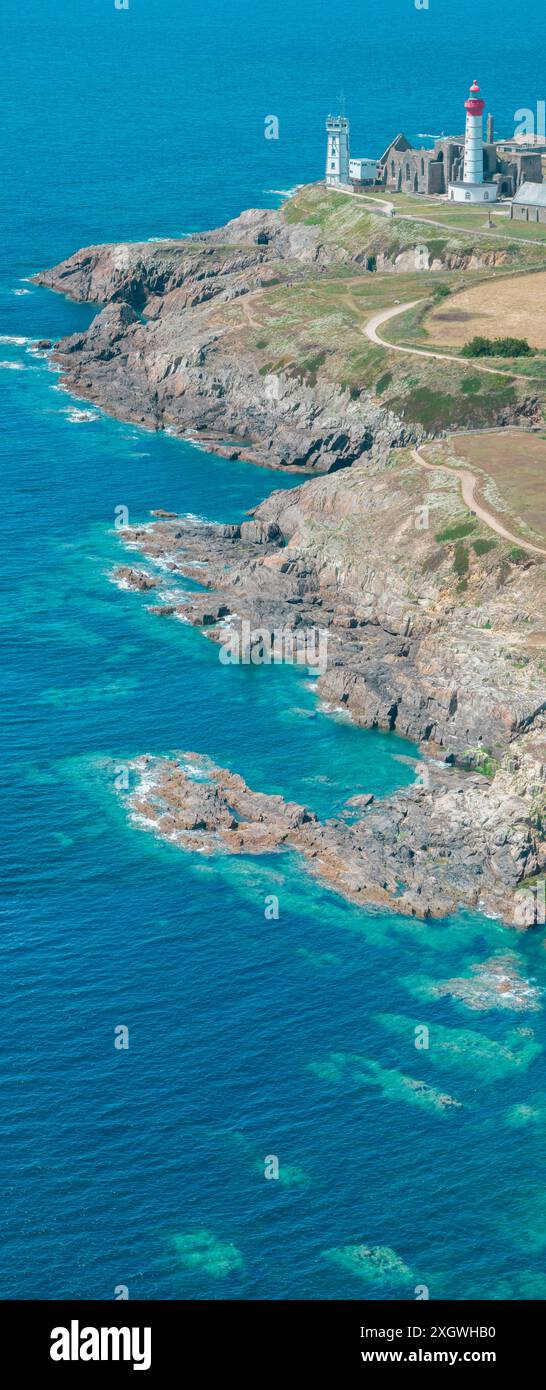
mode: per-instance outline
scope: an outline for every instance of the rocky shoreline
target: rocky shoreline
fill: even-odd
[[[203,234],[196,240],[169,243],[90,247],[80,251],[59,266],[34,277],[36,282],[76,300],[103,306],[88,331],[73,335],[55,346],[54,360],[62,368],[62,382],[76,397],[92,401],[113,416],[154,430],[164,429],[229,459],[243,458],[266,467],[313,472],[348,466],[364,455],[422,439],[423,434],[368,397],[352,399],[349,392],[328,381],[312,381],[291,372],[261,374],[255,354],[244,345],[241,329],[252,325],[252,295],[274,284],[295,284],[311,272],[320,280],[339,258],[321,244],[315,227],[287,226],[279,212],[251,210],[218,232]],[[242,304],[242,320],[231,313]]]
[[[236,778],[241,821],[230,824],[225,796],[232,773],[212,768],[210,785],[186,780],[175,764],[161,764],[152,819],[160,833],[183,831],[186,848],[246,851],[295,847],[328,883],[352,900],[383,903],[420,916],[442,916],[462,905],[481,908],[521,927],[540,919],[540,899],[524,886],[545,871],[543,816],[546,803],[546,730],[544,688],[530,662],[515,666],[505,659],[505,644],[519,623],[522,643],[529,641],[529,623],[522,607],[543,592],[543,565],[512,566],[499,590],[499,557],[478,563],[471,580],[482,626],[452,581],[450,547],[442,555],[430,531],[415,533],[408,498],[412,487],[429,488],[429,476],[406,460],[391,471],[374,465],[308,482],[290,492],[275,493],[240,525],[209,525],[186,519],[163,519],[122,532],[122,541],[170,576],[198,578],[202,589],[149,605],[152,614],[182,617],[219,646],[223,661],[243,650],[233,639],[247,624],[246,660],[268,663],[268,635],[320,631],[327,640],[327,662],[317,681],[318,694],[329,707],[345,709],[360,726],[394,729],[418,742],[425,756],[415,785],[377,803],[365,796],[346,806],[346,818],[321,824],[311,814],[249,790]],[[114,581],[143,592],[158,585],[153,572],[122,566]],[[456,486],[446,479],[441,499],[448,517],[458,505]],[[397,546],[392,543],[399,509],[403,511]],[[354,549],[356,532],[366,558],[363,565]],[[427,575],[431,552],[436,564]]]
[[[331,708],[343,708],[361,727],[392,729],[419,744],[424,756],[418,784],[378,803],[348,804],[344,817],[321,823],[307,810],[251,790],[233,773],[214,767],[199,781],[164,759],[152,770],[153,796],[137,810],[157,831],[200,851],[260,852],[291,847],[329,884],[351,900],[380,903],[417,916],[443,916],[460,906],[483,909],[521,927],[543,919],[538,883],[546,868],[546,796],[546,566],[477,531],[462,560],[457,530],[469,521],[455,478],[417,466],[406,447],[424,436],[366,392],[354,393],[307,373],[261,372],[231,309],[252,323],[254,295],[270,283],[298,284],[312,267],[316,281],[348,258],[325,245],[316,226],[289,225],[279,212],[252,212],[192,243],[88,248],[37,280],[78,300],[106,304],[88,331],[58,344],[54,354],[69,389],[126,420],[192,437],[228,457],[323,474],[270,497],[238,525],[212,525],[157,510],[151,523],[119,532],[124,545],[139,552],[147,567],[119,564],[113,581],[148,597],[152,618],[184,618],[219,646],[222,660],[247,631],[245,659],[267,664],[268,636],[318,634],[325,654],[318,681],[319,696]],[[197,580],[200,588],[162,595],[166,576]]]
[[[528,862],[532,849],[525,825],[524,801],[514,807],[521,819],[509,845],[497,828],[494,836],[495,854],[490,850],[483,856],[484,839],[468,820],[472,804],[485,811],[479,779],[436,769],[426,788],[418,785],[374,804],[372,796],[363,812],[347,803],[344,816],[320,822],[310,808],[250,789],[241,777],[190,752],[181,760],[142,758],[135,767],[139,780],[128,804],[137,822],[185,850],[194,853],[264,854],[286,849],[298,851],[315,877],[353,903],[386,907],[403,914],[425,918],[442,917],[462,906],[475,907],[520,926],[532,925],[515,901],[516,874],[510,862],[515,852]],[[502,811],[503,798],[499,791],[486,806],[490,827]]]

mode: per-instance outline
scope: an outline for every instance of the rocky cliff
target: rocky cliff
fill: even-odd
[[[212,526],[163,518],[146,527],[129,529],[122,538],[151,561],[152,571],[118,570],[117,581],[144,591],[157,560],[173,575],[199,576],[203,592],[185,592],[178,606],[156,594],[150,611],[160,616],[178,615],[200,627],[208,638],[240,657],[246,623],[247,660],[269,661],[269,636],[292,634],[305,659],[319,650],[301,639],[320,632],[324,662],[317,687],[328,708],[346,709],[360,726],[393,729],[419,742],[424,755],[415,786],[381,803],[346,807],[348,819],[321,824],[303,814],[287,828],[285,811],[265,797],[254,846],[277,848],[284,842],[300,850],[316,871],[347,896],[395,904],[398,910],[440,916],[461,904],[482,907],[520,925],[533,920],[533,897],[520,892],[546,868],[546,784],[545,565],[501,545],[475,545],[464,582],[457,570],[457,543],[448,537],[466,515],[455,479],[439,471],[426,472],[403,451],[385,465],[375,462],[305,483],[292,491],[275,493],[239,526]],[[189,831],[183,813],[202,792],[162,767],[157,816],[164,829]],[[220,813],[200,826],[211,836],[222,834],[223,848],[250,849],[252,838],[226,823],[222,800],[205,798]],[[165,789],[172,778],[182,797],[172,822]],[[246,814],[241,804],[241,820],[253,821],[256,805],[249,795]],[[198,835],[189,844],[203,848]]]
[[[363,309],[381,301],[385,280],[372,275],[380,257],[402,275],[412,236],[410,223],[388,235],[373,217],[365,248],[346,199],[332,236],[320,221],[280,212],[249,212],[220,230],[189,241],[88,248],[37,280],[78,300],[105,305],[88,330],[62,342],[55,351],[67,387],[124,419],[198,439],[209,449],[271,465],[327,474],[273,495],[239,526],[204,525],[158,513],[152,525],[127,529],[121,539],[147,559],[148,569],[120,565],[114,581],[149,596],[153,617],[180,616],[201,628],[223,651],[249,627],[252,660],[267,660],[267,635],[318,633],[326,654],[317,688],[327,707],[344,709],[361,726],[394,729],[419,743],[424,753],[416,786],[384,802],[348,806],[345,818],[322,825],[304,811],[252,791],[222,769],[211,769],[209,783],[197,787],[174,767],[158,765],[148,821],[191,848],[296,848],[331,885],[354,899],[389,903],[405,912],[441,915],[459,905],[484,907],[519,925],[538,920],[541,908],[535,881],[545,871],[546,777],[546,580],[544,563],[491,538],[476,522],[471,544],[460,549],[457,528],[468,520],[454,476],[420,468],[405,447],[428,431],[410,415],[412,398],[422,414],[442,399],[449,420],[455,407],[468,424],[479,405],[481,423],[536,412],[507,378],[488,377],[485,415],[475,376],[466,387],[460,363],[415,364],[362,340]],[[165,569],[174,577],[199,576],[202,587],[175,598],[161,592]],[[467,256],[471,252],[449,247],[444,257]],[[453,395],[444,394],[453,369]]]
[[[409,377],[405,360],[365,344],[366,300],[356,305],[355,292],[380,283],[368,267],[391,271],[394,279],[418,264],[424,272],[411,278],[426,282],[428,267],[487,267],[508,254],[488,245],[479,253],[457,242],[447,243],[443,261],[422,252],[422,227],[409,221],[387,228],[386,219],[350,205],[339,208],[334,228],[318,219],[292,220],[308,210],[297,202],[277,211],[250,210],[215,232],[177,241],[90,247],[36,278],[38,282],[78,300],[102,306],[89,330],[60,342],[55,355],[67,387],[79,397],[93,400],[113,415],[155,429],[165,429],[201,442],[210,450],[276,467],[325,472],[352,464],[366,455],[384,456],[390,447],[418,441],[437,427],[435,405],[444,390],[449,368],[417,360],[415,379]],[[536,405],[510,388],[494,393],[492,386],[486,401],[470,394],[462,400],[469,423],[502,423],[536,411]],[[460,414],[461,370],[456,366],[451,413]],[[422,376],[426,401],[411,389]],[[352,228],[356,211],[358,236]]]
[[[37,277],[38,282],[78,300],[104,305],[88,331],[64,340],[55,351],[66,385],[78,396],[95,401],[113,415],[154,429],[167,428],[179,435],[197,439],[210,450],[272,466],[325,471],[352,463],[368,451],[422,436],[422,431],[408,431],[401,420],[369,399],[353,400],[337,385],[328,381],[311,384],[292,375],[265,380],[241,330],[252,325],[252,295],[273,283],[293,283],[304,278],[311,267],[318,278],[336,261],[334,250],[322,246],[316,228],[287,225],[279,212],[249,211],[217,233],[205,234],[199,241],[91,247],[79,252],[60,266]],[[244,297],[245,306],[241,323],[229,310]]]

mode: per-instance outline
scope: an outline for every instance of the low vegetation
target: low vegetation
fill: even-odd
[[[476,499],[515,536],[546,549],[546,439],[541,433],[509,427],[498,432],[470,433],[422,446],[423,458],[436,465],[472,470],[477,480]],[[462,527],[456,519],[435,536],[438,543],[469,537],[473,553],[483,557],[495,546],[508,573],[510,565],[529,564],[529,554],[521,544],[505,545],[486,533],[476,517],[468,513]]]
[[[462,355],[469,358],[493,357],[502,358],[515,358],[535,355],[535,349],[531,348],[527,340],[523,338],[508,337],[491,339],[478,335],[462,347]]]
[[[499,363],[499,375],[465,370],[459,354],[468,332],[452,347],[453,363],[420,356],[412,359],[390,349],[400,346],[430,347],[429,328],[436,314],[438,334],[447,326],[460,329],[460,300],[467,293],[499,296],[512,282],[504,267],[527,270],[517,283],[532,282],[534,289],[543,276],[527,273],[528,267],[546,259],[546,250],[506,240],[506,235],[482,237],[479,217],[469,217],[462,229],[447,228],[443,239],[420,215],[444,218],[444,205],[429,199],[395,200],[405,218],[385,217],[378,199],[346,195],[317,184],[304,187],[282,207],[287,225],[317,228],[322,250],[321,260],[307,266],[298,262],[294,275],[277,284],[272,280],[253,296],[250,311],[235,301],[230,311],[240,345],[242,331],[262,377],[281,374],[313,385],[328,381],[346,391],[353,402],[370,395],[414,429],[437,435],[451,430],[491,428],[511,421],[524,403],[528,418],[546,395],[546,365],[539,354],[535,359],[530,338],[514,350],[522,354],[513,378],[500,370],[507,345],[498,352],[499,342],[479,349],[477,356],[495,354]],[[366,324],[374,314],[397,304],[413,303],[414,307],[381,327],[384,348],[370,342],[365,335]],[[417,251],[425,246],[434,271],[422,269]],[[405,258],[393,274],[393,267],[401,253]],[[485,263],[482,269],[473,268],[480,255]],[[503,276],[498,276],[499,257],[503,265]]]
[[[472,541],[472,547],[477,557],[485,555],[498,546],[498,541],[492,538],[479,537]]]
[[[440,543],[442,542],[462,539],[467,536],[476,528],[477,522],[473,519],[456,523],[447,527],[442,531],[436,533],[435,540]]]

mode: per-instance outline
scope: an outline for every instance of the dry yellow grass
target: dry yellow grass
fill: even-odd
[[[478,334],[489,338],[509,336],[526,338],[531,346],[539,348],[546,347],[546,271],[534,274],[496,279],[458,292],[435,308],[424,322],[430,342],[438,345],[460,347]]]
[[[546,438],[515,429],[496,433],[456,436],[423,448],[423,456],[432,462],[457,463],[474,471],[478,479],[477,498],[481,498],[493,514],[505,525],[511,524],[513,530],[523,538],[534,538],[543,544],[546,540]],[[495,485],[496,495],[488,495],[487,484],[488,478]]]

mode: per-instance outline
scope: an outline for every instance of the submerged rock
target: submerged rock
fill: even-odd
[[[428,1027],[427,1061],[434,1067],[446,1068],[467,1074],[473,1080],[478,1074],[483,1081],[492,1082],[520,1071],[525,1071],[542,1052],[541,1044],[535,1039],[532,1028],[517,1028],[508,1033],[502,1041],[492,1039],[471,1029],[452,1028],[432,1022]],[[406,1046],[414,1046],[416,1020],[399,1015],[379,1013],[375,1018],[387,1031],[403,1039]]]
[[[234,1244],[220,1240],[208,1230],[200,1230],[173,1237],[173,1244],[178,1260],[188,1269],[213,1278],[221,1278],[241,1269],[244,1263],[242,1254]]]
[[[523,977],[518,971],[518,958],[509,952],[471,966],[471,975],[452,979],[431,987],[431,997],[449,995],[463,1003],[467,1008],[477,1011],[500,1009],[522,1012],[527,1011],[538,1011],[541,1007],[541,989]]]
[[[447,1092],[440,1091],[422,1079],[410,1076],[397,1069],[382,1067],[377,1061],[357,1055],[334,1053],[322,1062],[309,1064],[309,1070],[321,1080],[337,1083],[345,1079],[357,1085],[363,1084],[377,1086],[385,1099],[403,1102],[423,1108],[436,1111],[461,1108],[461,1103]]]
[[[347,1272],[369,1283],[378,1283],[382,1285],[406,1285],[415,1279],[411,1270],[391,1247],[361,1244],[337,1247],[324,1251],[324,1257],[329,1261],[336,1264]]]

